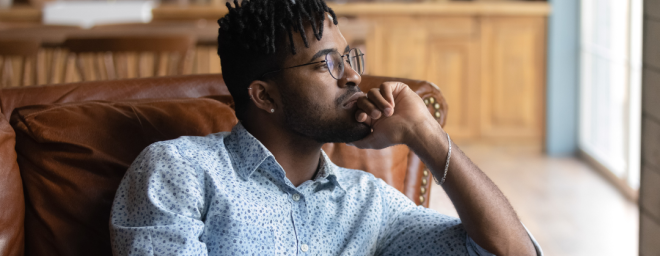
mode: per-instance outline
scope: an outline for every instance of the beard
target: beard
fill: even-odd
[[[361,140],[371,133],[371,129],[368,125],[356,121],[354,117],[355,111],[347,118],[340,115],[334,115],[334,117],[326,117],[330,113],[337,113],[337,108],[346,99],[359,90],[357,86],[353,87],[342,96],[335,100],[335,108],[326,108],[318,104],[314,101],[310,101],[303,97],[287,89],[283,89],[281,94],[283,105],[283,109],[285,116],[285,125],[295,132],[301,135],[312,139],[320,143],[346,143]]]

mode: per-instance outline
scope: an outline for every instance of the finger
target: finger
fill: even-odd
[[[393,93],[393,88],[395,85],[391,82],[387,82],[380,85],[380,91],[385,100],[390,103],[393,108],[395,104]]]
[[[371,119],[365,112],[361,110],[357,110],[355,115],[356,121],[364,123],[369,124],[371,123]]]
[[[394,101],[394,95],[397,95],[401,93],[406,90],[408,90],[412,91],[407,84],[400,82],[387,82],[383,84],[388,84],[389,89],[391,89],[392,101],[393,103]]]
[[[367,94],[369,101],[375,105],[381,111],[387,116],[391,116],[393,112],[393,106],[383,97],[382,93],[379,89],[376,88],[369,90]]]
[[[370,118],[375,119],[377,119],[381,117],[382,113],[370,100],[365,97],[357,99],[357,105],[358,109],[362,110],[363,112],[368,114]]]

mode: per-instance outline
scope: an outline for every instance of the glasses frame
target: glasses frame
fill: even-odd
[[[338,54],[338,51],[334,51],[326,54],[324,58],[326,58],[324,60],[302,64],[271,71],[266,72],[260,76],[260,79],[263,79],[266,75],[284,70],[294,68],[310,65],[326,62],[327,63],[328,62],[328,58],[332,53],[337,52]],[[365,72],[364,71],[364,67],[361,74],[356,70],[354,69],[350,63],[350,55],[349,57],[350,52],[357,49],[359,51],[359,55],[355,55],[359,57],[366,55],[358,48],[352,48],[346,54],[340,55],[342,64],[344,62],[344,58],[346,55],[346,59],[349,64],[350,67],[360,75]],[[328,67],[328,72],[334,79],[338,80],[342,77],[338,78],[334,77],[331,70]],[[346,64],[342,65],[342,68],[345,72],[345,65]],[[342,75],[343,75],[343,71],[342,70]]]

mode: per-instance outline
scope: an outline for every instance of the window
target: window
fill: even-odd
[[[635,189],[639,188],[641,115],[641,74],[642,0],[581,0],[581,39],[580,58],[581,62],[580,79],[580,119],[579,144],[580,150],[598,162],[631,188]]]

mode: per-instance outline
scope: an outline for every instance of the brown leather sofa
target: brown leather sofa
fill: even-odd
[[[222,131],[229,131],[237,122],[232,109],[232,100],[220,74],[211,74],[77,83],[51,86],[8,88],[0,90],[0,234],[0,255],[111,255],[108,227],[109,214],[115,191],[124,173],[135,157],[148,145],[156,141],[173,139],[183,135],[202,135]],[[381,150],[362,150],[342,144],[327,144],[323,148],[333,161],[340,166],[365,170],[384,180],[401,191],[418,204],[428,207],[431,176],[417,157],[406,146],[396,146]],[[446,116],[447,106],[438,88],[428,82],[382,77],[364,76],[361,85],[362,91],[374,87],[385,81],[394,80],[405,82],[422,97],[433,115],[443,125]]]

